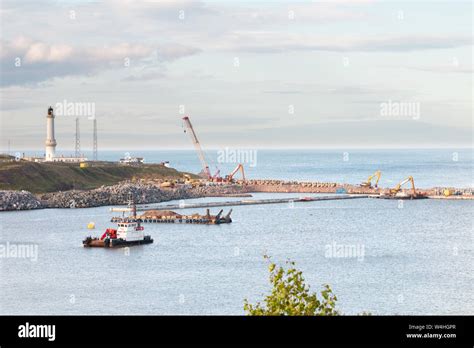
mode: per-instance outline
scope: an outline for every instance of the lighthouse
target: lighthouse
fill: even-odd
[[[54,117],[53,108],[50,106],[48,110],[47,119],[46,141],[45,142],[46,147],[45,156],[45,161],[53,161],[55,156],[55,151],[57,143],[55,139],[54,126]]]

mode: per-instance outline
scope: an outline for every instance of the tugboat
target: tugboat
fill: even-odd
[[[133,245],[149,244],[154,242],[150,235],[144,235],[144,228],[141,224],[141,219],[136,219],[136,207],[134,202],[131,199],[128,204],[132,206],[132,214],[128,219],[126,218],[117,223],[118,227],[117,229],[108,228],[100,238],[88,236],[83,242],[83,247],[103,247],[108,248],[123,247]]]

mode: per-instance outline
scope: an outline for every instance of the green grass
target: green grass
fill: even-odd
[[[35,193],[40,193],[60,191],[75,189],[91,189],[99,187],[103,185],[112,185],[124,180],[131,179],[175,179],[182,178],[184,173],[178,171],[158,164],[143,164],[139,166],[128,166],[110,162],[90,162],[88,168],[80,168],[79,163],[38,163],[21,160],[22,161],[0,162],[0,190],[25,190]]]

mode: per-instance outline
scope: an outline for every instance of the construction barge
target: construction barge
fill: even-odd
[[[217,215],[211,215],[208,208],[205,215],[201,215],[196,213],[190,215],[180,214],[170,210],[148,210],[143,214],[132,219],[123,217],[113,217],[110,222],[116,223],[120,223],[124,221],[131,221],[143,223],[172,223],[195,224],[200,224],[215,225],[233,222],[231,218],[232,208],[226,215],[222,215],[224,210],[220,210]]]

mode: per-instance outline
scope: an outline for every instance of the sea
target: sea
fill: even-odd
[[[263,300],[270,290],[267,254],[276,264],[283,265],[291,259],[302,272],[310,291],[320,292],[324,284],[329,284],[337,297],[337,309],[343,314],[416,314],[427,315],[472,314],[474,310],[474,271],[473,218],[474,200],[404,200],[352,199],[279,204],[225,207],[224,212],[232,209],[232,223],[219,225],[146,224],[144,230],[154,238],[154,244],[120,249],[82,248],[82,240],[89,235],[101,235],[106,228],[112,227],[110,207],[0,212],[0,314],[111,314],[244,315],[244,300],[254,303]],[[282,150],[223,149],[206,152],[212,172],[220,169],[222,176],[228,173],[240,162],[244,163],[246,177],[253,178],[332,182],[360,183],[377,170],[382,172],[380,186],[391,188],[411,174],[417,187],[473,188],[473,153],[471,149],[380,149]],[[116,160],[125,157],[143,157],[148,164],[169,161],[170,166],[179,170],[197,173],[201,166],[193,150],[100,151],[99,160]],[[254,193],[253,198],[300,197],[293,193]],[[188,202],[207,202],[242,198],[212,198],[189,199]],[[203,212],[198,209],[184,209],[186,213]],[[96,229],[86,228],[91,221]]]

